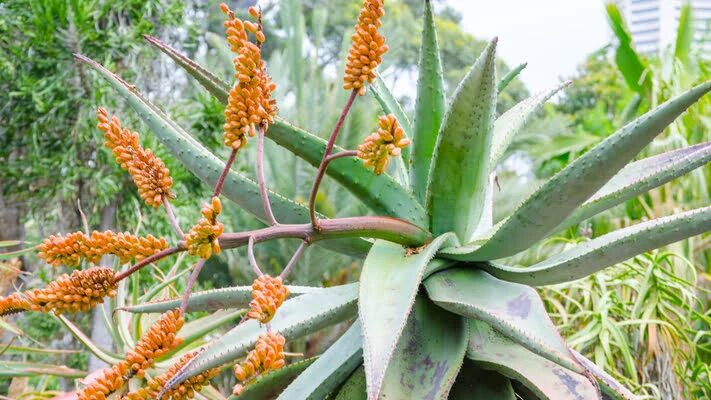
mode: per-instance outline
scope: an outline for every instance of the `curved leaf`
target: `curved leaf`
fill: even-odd
[[[536,242],[542,239],[554,229],[578,207],[596,192],[645,146],[686,109],[711,89],[711,82],[706,82],[668,101],[622,128],[574,161],[548,181],[518,207],[481,246],[473,244],[445,251],[448,257],[460,260],[473,261],[483,261],[497,259],[513,255],[528,248]]]
[[[425,0],[424,18],[418,69],[417,95],[415,105],[415,121],[412,133],[412,148],[410,176],[410,180],[414,195],[421,204],[425,204],[429,173],[438,134],[444,114],[446,104],[442,68],[434,18],[430,0]]]
[[[590,374],[592,374],[600,385],[603,393],[613,400],[636,400],[639,398],[610,376],[594,363],[575,351],[571,351],[578,360],[587,370]]]
[[[632,46],[632,39],[618,5],[611,1],[606,3],[606,11],[610,25],[617,39],[617,46],[615,50],[615,61],[627,84],[632,90],[642,95],[650,91],[652,86],[651,73],[648,69],[646,64]]]
[[[387,367],[404,328],[427,265],[439,249],[454,237],[452,233],[440,236],[417,254],[409,254],[409,250],[391,242],[377,241],[372,248],[364,263],[360,278],[359,315],[363,330],[364,342],[364,364],[369,384],[369,393],[371,397],[378,393]]]
[[[711,230],[711,206],[706,207],[648,221],[615,231],[580,244],[543,261],[526,268],[510,267],[492,263],[483,267],[491,274],[501,279],[535,286],[555,284],[580,279],[600,270],[633,257],[644,252],[658,248]]]
[[[362,360],[362,337],[360,325],[357,320],[352,326],[308,368],[279,395],[278,399],[288,400],[323,399],[343,382],[360,364]]]
[[[317,357],[307,359],[293,363],[274,371],[272,371],[264,375],[260,375],[252,382],[247,385],[239,396],[230,395],[229,400],[271,400],[276,399],[285,388],[305,370],[317,360]]]
[[[467,268],[452,268],[430,276],[424,283],[430,298],[439,306],[451,312],[470,318],[484,321],[503,334],[535,353],[575,372],[583,372],[582,368],[572,355],[547,314],[538,293],[530,287],[497,279],[483,271]]]
[[[279,309],[270,325],[273,332],[280,333],[291,340],[297,339],[301,337],[352,317],[356,314],[358,288],[357,284],[350,284],[321,290],[317,292],[305,294],[286,301]],[[255,320],[248,320],[238,325],[221,337],[212,342],[189,364],[180,371],[166,384],[166,388],[174,387],[175,384],[209,369],[231,362],[247,353],[255,343],[259,335],[266,329]]]
[[[566,369],[528,350],[507,338],[487,324],[479,320],[469,320],[469,339],[467,351],[467,357],[481,367],[499,372],[511,379],[519,381],[542,400],[574,399],[579,400],[600,399],[596,387],[585,376]]]
[[[500,93],[527,67],[527,63],[522,63],[507,73],[499,82],[497,86],[497,91]]]
[[[498,400],[516,400],[517,398],[509,378],[497,372],[480,368],[470,361],[465,360],[449,396],[449,400],[464,400],[475,399]]]
[[[368,384],[369,398],[393,399],[437,399],[446,400],[464,359],[467,340],[467,327],[463,317],[443,311],[428,299],[424,294],[418,295],[392,359],[388,364],[380,391]]]
[[[366,168],[360,160],[349,158],[335,160],[330,164],[326,173],[345,187],[377,213],[383,214],[408,220],[422,227],[427,223],[424,210],[411,194],[391,177],[385,174],[376,175]],[[272,140],[314,166],[319,166],[327,143],[321,138],[295,126],[278,117],[275,123],[271,126],[266,137]],[[226,105],[230,87],[205,68],[156,38],[147,37],[148,41],[173,59],[221,102]],[[410,133],[410,123],[400,106],[383,84],[377,95],[382,105],[395,114],[406,133]],[[344,150],[336,146],[333,152],[339,152]],[[401,153],[406,157],[408,148]]]
[[[632,163],[624,168],[586,202],[577,209],[553,231],[558,231],[567,228],[636,196],[668,182],[706,164],[711,161],[711,142],[704,143],[668,152]]]
[[[220,309],[235,308],[242,308],[247,307],[252,298],[252,286],[241,286],[239,287],[232,287],[202,291],[193,293],[188,301],[187,312],[206,311],[215,311]],[[134,305],[123,307],[117,309],[133,313],[161,313],[179,307],[182,300],[181,298],[175,298]],[[316,292],[322,289],[310,287],[304,286],[286,286],[289,290],[289,296],[294,297],[306,293]]]
[[[86,346],[88,350],[98,358],[108,364],[118,364],[123,358],[121,355],[114,354],[102,349],[79,329],[76,325],[63,315],[56,315],[52,314],[52,316],[61,322],[79,342]]]
[[[342,386],[333,400],[367,400],[366,383],[366,378],[364,368],[362,365],[356,369]]]
[[[489,180],[489,159],[496,105],[495,70],[496,38],[482,53],[457,88],[440,130],[431,169],[428,193],[432,232],[437,235],[447,232],[454,231],[461,241],[469,238],[481,216],[483,199]]]
[[[224,167],[225,163],[219,159],[173,122],[161,111],[138,93],[137,89],[92,60],[77,54],[77,58],[99,72],[124,98],[178,160],[195,175],[210,186],[215,184]],[[243,175],[234,171],[229,171],[223,190],[223,194],[262,221],[267,221],[257,183]],[[276,216],[282,223],[296,223],[309,221],[307,208],[272,191],[270,195],[271,205]],[[324,241],[322,245],[338,252],[356,256],[363,256],[370,244],[363,240],[335,240],[333,241]]]
[[[536,94],[520,102],[496,119],[493,130],[490,154],[490,161],[489,166],[493,170],[513,140],[514,137],[547,101],[562,89],[570,84],[570,82],[565,82],[545,91]]]
[[[54,376],[69,378],[81,378],[86,376],[88,372],[78,370],[62,365],[54,365],[31,362],[14,361],[0,360],[0,377],[8,378],[17,377]]]

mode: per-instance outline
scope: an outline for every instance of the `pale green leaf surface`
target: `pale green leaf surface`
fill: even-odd
[[[601,388],[603,393],[613,400],[638,400],[639,398],[618,382],[598,366],[580,354],[575,351],[572,351],[573,354],[592,376],[594,376]]]
[[[527,66],[527,63],[522,63],[510,71],[501,79],[497,85],[497,90],[500,94]]]
[[[469,318],[482,320],[510,338],[533,352],[573,371],[581,372],[582,368],[570,353],[569,349],[551,321],[537,292],[532,287],[500,280],[481,270],[469,268],[452,268],[430,276],[424,283],[430,298],[438,305],[446,310]]]

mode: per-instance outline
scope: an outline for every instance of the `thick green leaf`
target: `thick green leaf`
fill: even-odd
[[[480,320],[469,320],[469,339],[467,351],[467,358],[474,361],[480,367],[496,371],[513,380],[519,381],[535,394],[540,400],[576,399],[580,400],[599,399],[597,389],[585,376],[568,370],[528,350],[512,341]]]
[[[215,311],[220,309],[233,308],[242,308],[247,307],[252,298],[252,286],[242,286],[238,287],[232,287],[202,291],[191,294],[188,304],[187,312],[206,311]],[[133,313],[161,313],[179,307],[182,300],[181,298],[170,299],[162,300],[119,308],[121,310]],[[305,286],[287,286],[290,297],[321,290],[320,288],[309,287]]]
[[[440,130],[431,169],[428,193],[432,233],[437,234],[454,231],[461,241],[471,236],[482,213],[482,204],[489,181],[489,162],[496,105],[496,85],[495,58],[497,41],[495,38],[482,53],[456,90]]]
[[[395,181],[392,177],[386,174],[377,175],[365,167],[361,159],[350,157],[335,160],[329,164],[327,174],[345,187],[378,214],[391,216],[407,220],[417,225],[424,227],[427,223],[424,209],[408,190]],[[281,119],[277,119],[274,125],[270,127],[267,137],[273,140],[278,144],[302,158],[314,166],[318,167],[327,143],[322,139],[288,123]],[[344,150],[338,147],[334,147],[334,154]]]
[[[557,93],[570,83],[566,82],[547,90],[534,95],[520,102],[496,119],[493,129],[490,158],[490,168],[493,170],[504,154],[516,135],[546,102]]]
[[[336,160],[331,163],[326,173],[345,187],[377,213],[405,219],[422,226],[426,225],[425,211],[409,192],[387,174],[375,175],[359,160],[350,158]],[[267,133],[267,137],[287,149],[314,166],[319,166],[327,143],[321,138],[292,125],[278,117]],[[149,42],[171,57],[193,77],[222,102],[226,104],[230,87],[206,69],[171,47],[155,38],[150,37]],[[400,106],[384,85],[378,93],[388,92],[382,94],[384,105],[397,117],[406,133],[410,133],[410,124]],[[336,146],[333,152],[339,152],[344,150]],[[407,155],[405,150],[403,156]]]
[[[615,61],[627,84],[633,90],[642,95],[651,90],[651,71],[648,70],[646,64],[632,46],[632,38],[628,31],[626,24],[618,5],[611,1],[606,4],[608,20],[618,42],[615,54]]]
[[[360,325],[357,321],[327,350],[308,368],[281,393],[278,399],[289,400],[321,400],[340,385],[362,362],[362,335]]]
[[[558,231],[578,223],[627,200],[664,184],[693,170],[710,162],[711,158],[711,141],[696,145],[668,152],[632,163],[624,168],[586,202],[577,209],[553,231]]]
[[[362,366],[354,371],[348,379],[342,386],[333,400],[367,400],[366,383],[366,379],[364,367]]]
[[[445,250],[447,257],[469,261],[483,261],[497,259],[513,255],[528,248],[536,242],[542,239],[554,229],[578,207],[595,193],[633,158],[668,125],[687,108],[711,89],[711,82],[706,82],[670,100],[627,125],[578,158],[549,180],[520,205],[518,209],[499,226],[489,239],[479,246],[476,242],[458,249]]]
[[[676,40],[674,50],[674,57],[685,63],[689,62],[689,55],[692,50],[696,28],[693,15],[692,5],[688,2],[684,2],[681,6],[679,17],[679,22],[676,35]]]
[[[423,293],[418,295],[394,354],[386,369],[381,388],[374,388],[369,381],[368,390],[369,398],[377,398],[393,400],[422,399],[446,399],[463,361],[466,348],[468,331],[463,317],[443,311],[433,303]]]
[[[500,280],[483,271],[469,268],[452,268],[430,276],[424,283],[430,298],[439,306],[449,311],[468,318],[482,320],[510,338],[533,352],[573,371],[582,372],[582,368],[572,355],[547,314],[538,293],[532,287]]]
[[[439,249],[453,238],[453,233],[440,236],[417,254],[409,254],[409,250],[397,244],[385,241],[376,241],[364,263],[360,278],[359,313],[364,335],[364,363],[369,384],[369,392],[372,397],[379,392],[386,369],[404,328],[427,265]]]
[[[394,115],[407,137],[412,133],[412,125],[407,115],[400,104],[385,83],[381,76],[377,74],[375,82],[370,87],[370,91],[371,91],[385,113]],[[408,146],[402,150],[402,157],[406,165],[409,164],[409,158],[410,150]]]
[[[55,319],[60,321],[80,343],[86,346],[89,351],[101,360],[109,364],[116,364],[124,358],[119,355],[110,353],[107,351],[102,349],[87,336],[73,323],[63,315],[58,316],[51,314]]]
[[[0,360],[0,377],[9,378],[15,377],[54,376],[69,378],[81,378],[86,376],[87,372],[73,369],[63,365],[54,365],[30,362]]]
[[[9,252],[0,253],[0,260],[12,259],[37,250],[37,246],[32,246],[34,247],[31,247],[15,251]]]
[[[195,175],[210,186],[215,184],[226,164],[205,148],[138,92],[135,86],[129,84],[97,63],[82,56],[77,56],[79,60],[85,63],[97,71],[117,90],[158,137],[163,144],[168,147],[176,158]],[[243,175],[231,170],[227,177],[223,190],[223,194],[262,221],[266,221],[263,205],[257,183]],[[283,223],[302,223],[308,221],[308,212],[307,208],[272,191],[269,196],[275,216]],[[369,246],[365,240],[341,240],[325,241],[321,244],[333,250],[356,256],[363,256]]]
[[[430,169],[438,134],[446,106],[442,67],[440,58],[440,54],[431,2],[426,0],[425,3],[423,27],[419,60],[417,91],[414,128],[412,132],[412,148],[410,176],[411,185],[416,198],[421,204],[425,204],[427,187]]]
[[[323,328],[343,321],[356,315],[358,284],[351,284],[329,288],[312,293],[304,294],[288,300],[280,307],[270,325],[273,332],[280,333],[291,340],[294,340]],[[260,325],[257,320],[248,320],[238,325],[221,337],[212,342],[185,368],[178,373],[172,380],[167,383],[166,387],[172,387],[183,380],[207,370],[233,361],[247,353],[254,345],[259,335],[265,332],[265,327]]]
[[[572,351],[573,354],[586,369],[587,369],[588,373],[595,377],[601,388],[603,393],[613,400],[635,400],[640,399],[632,393],[603,370],[585,357],[575,351]]]
[[[537,286],[555,284],[580,279],[600,270],[640,254],[711,230],[711,206],[706,207],[648,221],[615,231],[580,244],[543,261],[526,268],[510,267],[492,263],[486,264],[485,269],[494,276],[507,281]]]
[[[247,385],[239,396],[230,396],[230,400],[275,400],[283,390],[300,374],[316,361],[316,356],[305,360],[299,361],[263,375],[259,375],[255,380]]]
[[[507,73],[499,82],[497,86],[497,90],[500,94],[527,66],[527,63],[522,63]]]
[[[465,360],[449,396],[449,400],[468,400],[472,399],[501,400],[517,400],[510,380],[505,376],[497,372],[480,368],[470,361]]]
[[[180,350],[192,345],[197,341],[204,342],[207,335],[226,324],[233,322],[237,323],[246,312],[243,310],[219,310],[210,314],[191,321],[186,323],[184,327],[179,332],[177,336],[183,339],[183,343],[173,349],[166,355],[169,356],[176,353]]]

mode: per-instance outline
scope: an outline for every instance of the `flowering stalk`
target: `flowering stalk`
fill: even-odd
[[[278,223],[273,213],[269,200],[264,171],[264,138],[265,134],[264,130],[264,126],[260,125],[258,129],[258,138],[257,161],[257,178],[264,210],[265,216],[271,225],[277,225]]]
[[[166,197],[163,197],[163,203],[170,223],[173,228],[178,235],[181,240],[184,239],[184,233],[181,228],[175,216],[171,205]]]
[[[329,157],[334,146],[338,135],[343,124],[358,94],[358,91],[354,89],[351,94],[341,113],[337,122],[330,136],[323,156],[317,171],[311,190],[309,200],[309,213],[311,224],[314,229],[319,229],[319,226],[317,218],[315,214],[315,202],[319,187],[329,163],[330,163]]]

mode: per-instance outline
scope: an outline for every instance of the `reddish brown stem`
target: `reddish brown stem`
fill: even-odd
[[[274,225],[278,224],[271,207],[267,189],[264,171],[264,126],[260,125],[258,129],[258,138],[257,161],[257,178],[265,215],[270,224]]]
[[[238,151],[238,150],[233,148],[223,170],[217,182],[214,190],[213,197],[219,196],[222,190],[227,174],[228,174],[235,159]]]
[[[250,237],[248,240],[248,258],[251,266],[252,266],[254,272],[257,276],[261,276],[264,274],[263,273],[259,267],[254,253],[254,237]]]
[[[162,198],[163,204],[167,214],[170,223],[175,231],[178,235],[181,240],[185,239],[184,238],[184,233],[178,223],[173,211],[172,207],[168,201],[167,197],[163,196]]]
[[[188,303],[193,287],[196,282],[199,275],[206,261],[207,260],[201,258],[195,265],[191,274],[188,280],[186,288],[184,293],[182,299],[180,307],[180,313],[184,314],[187,308]]]
[[[282,272],[281,271],[280,278],[283,280],[285,280],[298,262],[301,256],[309,244],[307,241],[302,241],[302,242]]]
[[[157,261],[170,255],[186,250],[185,246],[182,243],[177,246],[165,249],[146,258],[137,263],[128,269],[115,275],[114,280],[118,282],[129,276],[143,267],[149,264]]]
[[[354,150],[349,150],[351,151],[344,151],[334,154],[332,154],[328,156],[326,161],[329,163],[334,160],[339,158],[352,157],[356,157],[358,154],[358,152]]]
[[[339,132],[358,94],[358,91],[354,89],[345,105],[337,122],[331,134],[312,186],[309,201],[309,214],[312,227],[315,229],[319,228],[317,218],[315,214],[315,201],[318,190],[329,162],[328,158],[335,144]]]

